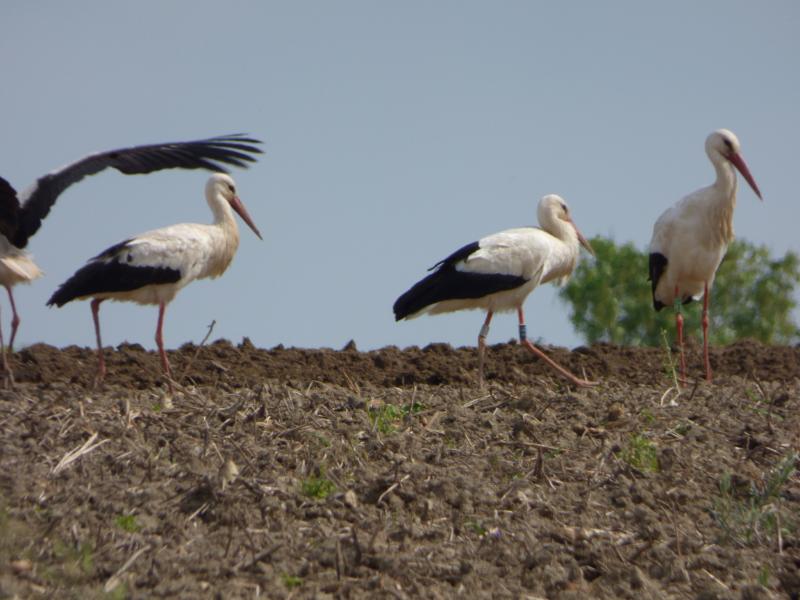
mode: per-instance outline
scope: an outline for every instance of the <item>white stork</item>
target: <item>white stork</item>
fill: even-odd
[[[681,304],[687,304],[703,293],[702,323],[704,360],[707,382],[712,380],[708,343],[708,312],[709,298],[716,271],[734,237],[733,216],[736,202],[737,180],[734,166],[761,200],[761,193],[740,153],[740,143],[732,131],[721,129],[710,134],[705,140],[705,150],[716,171],[716,180],[712,185],[700,189],[686,196],[662,214],[655,223],[649,250],[649,278],[652,284],[653,305],[656,311],[668,305],[676,306],[676,326],[679,347],[682,379],[686,380],[686,367],[683,344],[683,319],[680,309]]]
[[[102,383],[106,372],[99,322],[99,305],[106,299],[159,305],[159,312],[155,338],[170,392],[174,393],[170,367],[163,343],[163,320],[166,306],[184,286],[196,279],[215,278],[223,274],[231,262],[239,244],[239,234],[233,212],[237,213],[261,240],[261,235],[238,196],[233,179],[228,174],[218,173],[211,176],[205,187],[206,198],[214,217],[213,224],[178,224],[144,233],[112,246],[93,258],[57,289],[47,304],[61,306],[74,299],[92,299],[91,306],[98,348],[98,368],[96,384]]]
[[[529,227],[510,229],[496,233],[464,246],[429,269],[432,273],[420,281],[398,298],[393,307],[396,320],[416,317],[423,314],[436,314],[465,309],[482,309],[488,312],[478,337],[479,361],[479,381],[483,383],[485,341],[493,314],[499,311],[518,310],[520,343],[576,385],[586,386],[594,383],[577,377],[551,359],[527,339],[526,328],[522,306],[526,298],[538,285],[552,281],[563,283],[569,278],[577,263],[581,244],[594,255],[592,248],[573,222],[567,204],[558,195],[546,195],[538,204],[538,217],[541,228]]]
[[[58,197],[70,186],[86,177],[111,167],[125,174],[144,174],[166,169],[204,169],[216,172],[225,172],[224,164],[245,167],[256,159],[250,155],[262,152],[254,145],[262,142],[239,134],[192,141],[156,144],[124,148],[92,154],[41,177],[19,195],[8,182],[0,176],[0,284],[7,289],[12,311],[11,334],[7,350],[11,352],[20,321],[15,304],[12,289],[17,283],[27,283],[43,275],[25,249],[29,239],[36,233]],[[7,382],[13,382],[13,375],[8,363],[7,353],[0,327],[0,352]]]

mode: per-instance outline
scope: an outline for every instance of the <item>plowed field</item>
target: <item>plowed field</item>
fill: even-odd
[[[689,353],[691,381],[677,394],[666,351],[598,345],[572,350],[546,348],[562,364],[601,383],[587,390],[570,387],[513,343],[489,348],[486,387],[476,386],[476,349],[444,346],[359,352],[352,343],[342,350],[258,349],[246,340],[237,346],[221,340],[203,347],[186,346],[170,354],[179,393],[166,396],[156,355],[132,344],[108,350],[108,378],[103,389],[91,388],[96,358],[90,349],[32,345],[13,356],[17,386],[0,392],[0,598],[451,598],[800,598],[800,475],[791,467],[800,449],[800,349],[745,342],[713,350],[714,384],[700,382],[701,362],[696,348]]]

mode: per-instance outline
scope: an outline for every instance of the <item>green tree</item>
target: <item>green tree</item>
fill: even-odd
[[[589,342],[605,341],[626,345],[660,345],[662,330],[674,331],[674,314],[669,306],[657,312],[653,309],[650,283],[648,279],[648,254],[629,243],[618,246],[609,238],[595,237],[591,243],[597,255],[595,261],[581,261],[569,283],[560,292],[560,297],[570,305],[570,318],[577,331]],[[800,340],[800,331],[791,314],[796,305],[793,295],[794,288],[800,281],[800,260],[794,252],[789,252],[782,258],[773,260],[767,248],[737,240],[732,243],[718,271],[711,296],[710,313],[710,330],[712,344],[725,344],[739,338],[750,337],[769,343],[793,343]],[[700,335],[701,301],[683,307],[686,335]]]

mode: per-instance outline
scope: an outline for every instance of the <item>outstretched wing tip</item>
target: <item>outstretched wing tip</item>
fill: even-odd
[[[255,156],[264,152],[255,145],[264,143],[245,133],[235,133],[190,141],[141,145],[91,154],[79,160],[39,178],[22,201],[19,224],[13,242],[20,247],[24,246],[29,238],[40,228],[42,219],[46,217],[59,195],[70,186],[86,177],[100,172],[108,168],[113,168],[126,175],[145,174],[167,169],[201,169],[214,172],[229,173],[229,167],[247,168],[258,160]]]

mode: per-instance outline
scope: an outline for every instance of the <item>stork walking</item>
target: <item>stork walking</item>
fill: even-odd
[[[228,174],[218,173],[211,176],[205,187],[206,198],[214,217],[213,224],[179,224],[147,232],[123,241],[105,250],[93,258],[57,289],[46,304],[60,307],[72,300],[92,298],[91,307],[98,349],[98,366],[96,384],[102,383],[106,373],[99,319],[99,305],[106,299],[158,305],[159,309],[155,339],[170,393],[175,393],[169,362],[163,345],[163,325],[166,306],[183,287],[196,279],[215,278],[223,274],[230,264],[239,245],[239,231],[233,214],[234,210],[261,240],[261,235],[237,194],[234,180]]]
[[[486,338],[494,312],[517,310],[519,324],[520,343],[574,384],[581,386],[593,385],[594,382],[579,378],[551,359],[527,339],[525,319],[522,306],[527,296],[539,285],[553,281],[563,283],[570,277],[577,263],[581,245],[594,255],[592,248],[573,222],[567,203],[557,195],[546,195],[538,204],[538,218],[541,228],[531,227],[509,229],[488,236],[464,246],[429,269],[432,273],[417,283],[398,298],[393,307],[396,320],[415,318],[423,314],[437,314],[466,309],[482,309],[486,311],[486,317],[478,337],[479,368],[478,377],[481,384],[484,380],[484,361]]]
[[[136,146],[92,154],[41,177],[19,195],[5,178],[0,177],[0,283],[7,291],[12,311],[11,334],[7,348],[3,341],[2,330],[0,326],[0,350],[6,381],[13,383],[13,373],[9,365],[7,353],[12,351],[20,320],[15,304],[12,288],[19,283],[29,283],[43,274],[25,250],[30,237],[36,233],[61,193],[87,176],[98,173],[110,167],[128,175],[149,173],[166,169],[204,169],[216,172],[226,172],[224,165],[243,167],[256,160],[251,154],[260,154],[261,150],[254,145],[262,142],[240,134],[234,134],[193,141]]]
[[[675,306],[676,326],[682,379],[686,381],[686,363],[684,354],[682,304],[687,304],[703,293],[702,323],[705,375],[707,382],[712,381],[708,341],[709,315],[709,300],[716,272],[734,236],[733,217],[736,202],[737,180],[734,168],[738,170],[758,197],[763,197],[741,154],[739,141],[732,131],[720,129],[706,137],[705,150],[716,171],[716,182],[686,196],[662,214],[655,223],[649,250],[649,278],[651,282],[654,308],[657,312],[665,306]]]

